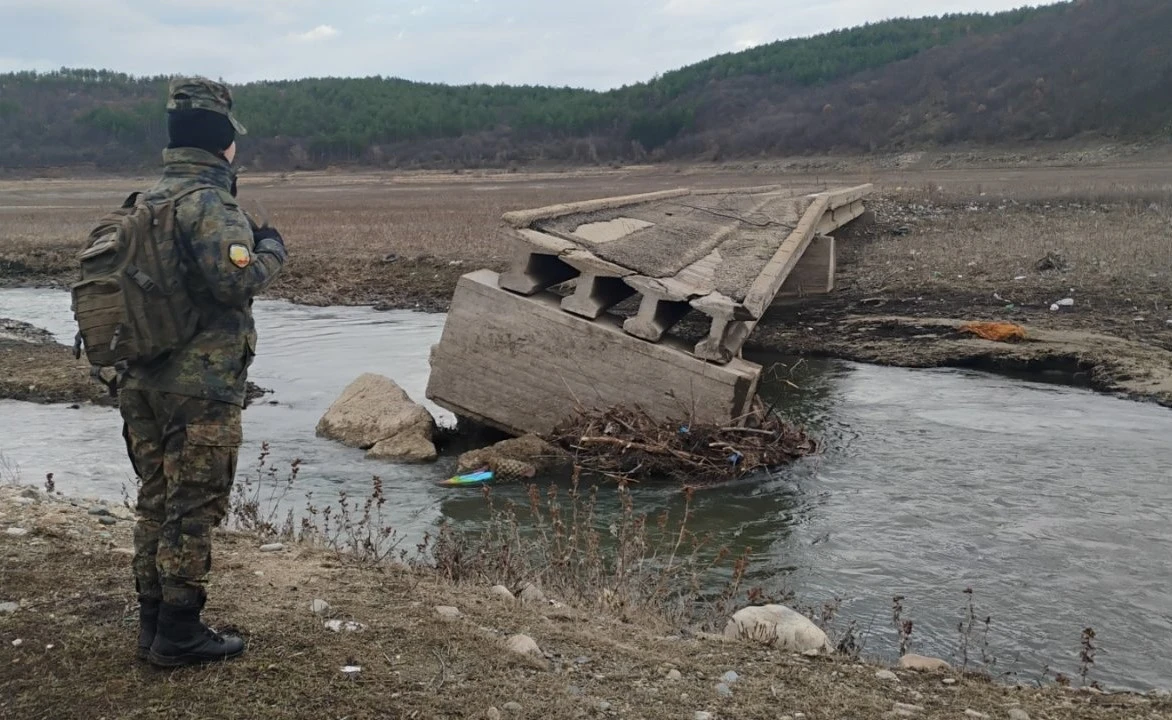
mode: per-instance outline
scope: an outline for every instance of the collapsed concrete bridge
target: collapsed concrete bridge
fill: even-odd
[[[779,297],[832,292],[835,273],[835,240],[831,233],[863,214],[872,185],[822,191],[774,185],[714,190],[681,189],[573,203],[509,213],[503,216],[518,246],[512,264],[504,274],[480,269],[459,280],[441,339],[432,350],[427,398],[456,414],[515,434],[548,432],[577,409],[637,404],[656,417],[734,424],[749,411],[762,368],[741,358],[741,349],[759,321]],[[669,332],[689,314],[707,318],[708,336],[691,347]],[[625,319],[613,310],[638,305]]]

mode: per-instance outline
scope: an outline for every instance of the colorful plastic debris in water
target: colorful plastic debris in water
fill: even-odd
[[[472,486],[481,485],[490,482],[494,479],[495,475],[492,471],[485,470],[477,472],[455,476],[441,483],[441,484],[451,486]]]

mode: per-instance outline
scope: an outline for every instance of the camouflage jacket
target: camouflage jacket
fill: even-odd
[[[186,195],[176,203],[177,226],[195,261],[187,270],[187,285],[201,316],[201,329],[192,341],[157,364],[147,367],[130,367],[122,381],[122,388],[159,391],[243,405],[246,392],[247,374],[256,350],[256,333],[252,313],[252,299],[272,282],[286,259],[285,247],[271,238],[254,242],[252,226],[230,191],[236,177],[226,160],[200,149],[180,148],[164,150],[164,174],[147,195],[171,196],[195,184],[215,186]]]

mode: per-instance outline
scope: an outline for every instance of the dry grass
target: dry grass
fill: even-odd
[[[1150,296],[1158,302],[1172,278],[1172,194],[1162,203],[1114,203],[1062,200],[1044,202],[990,201],[975,202],[940,194],[927,198],[905,192],[877,198],[872,204],[877,223],[868,242],[848,247],[851,280],[860,292],[875,294],[896,290],[998,292],[1010,303],[1037,303],[1046,298],[1081,296],[1124,299],[1133,294],[1137,300]],[[1053,261],[1039,267],[1049,255]],[[1165,303],[1153,311],[1167,310]]]
[[[106,529],[81,508],[45,500],[30,506],[13,505],[16,490],[0,488],[0,526],[32,528],[27,537],[0,536],[0,600],[19,600],[21,609],[0,619],[0,718],[144,718],[154,716],[205,718],[487,718],[495,707],[507,717],[560,718],[611,716],[669,720],[704,710],[723,718],[772,718],[800,712],[811,718],[882,717],[899,703],[919,706],[924,718],[964,717],[967,709],[1003,719],[1015,706],[1040,719],[1169,717],[1172,706],[1158,698],[996,685],[979,676],[949,673],[954,683],[946,686],[942,676],[902,672],[899,684],[877,679],[875,667],[845,659],[795,657],[766,647],[682,635],[648,618],[588,612],[547,602],[519,604],[494,598],[483,584],[458,586],[427,570],[343,564],[329,551],[296,544],[277,554],[260,553],[255,537],[230,532],[217,535],[215,575],[207,617],[221,628],[239,630],[251,644],[244,658],[220,666],[162,672],[134,660],[135,616],[128,569],[129,521]],[[314,598],[328,601],[330,617],[362,623],[360,633],[333,633],[309,610]],[[503,650],[503,639],[518,632],[532,636],[544,650],[541,656],[521,657]],[[729,669],[740,675],[730,698],[721,698],[713,688]],[[434,609],[442,604],[458,607],[461,617],[444,621]],[[361,676],[351,681],[339,671],[343,665],[361,665]],[[676,682],[665,677],[672,668],[682,673]],[[522,708],[511,715],[505,704],[516,702]]]

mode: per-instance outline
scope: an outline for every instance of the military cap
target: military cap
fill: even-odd
[[[199,76],[175,77],[170,84],[167,103],[167,110],[186,109],[202,109],[216,112],[226,115],[239,135],[247,134],[246,129],[233,114],[233,101],[230,89],[224,84]]]

